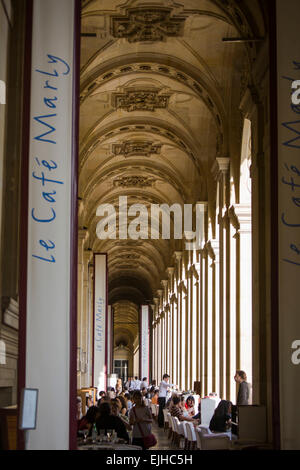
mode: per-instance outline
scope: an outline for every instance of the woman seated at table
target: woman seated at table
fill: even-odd
[[[126,415],[128,416],[129,412],[133,405],[130,394],[129,393],[125,393],[125,397],[124,395],[126,401],[127,411]]]
[[[219,404],[215,410],[212,419],[211,419],[209,427],[212,432],[217,432],[221,433],[230,431],[231,425],[231,417],[232,403],[229,401],[225,400],[221,400]]]
[[[151,399],[151,403],[157,405],[158,403],[158,399],[159,391],[157,390],[156,389],[153,393],[153,395]]]
[[[188,411],[185,406],[185,398],[182,394],[182,396],[180,396],[180,401],[179,406],[182,411],[184,417],[188,417],[190,416]]]
[[[92,427],[95,422],[96,422],[97,418],[99,415],[99,408],[95,406],[91,406],[88,410],[85,416],[81,418],[82,419],[78,421],[78,425],[77,430],[80,431],[87,429],[89,430],[89,435],[91,435]]]
[[[120,402],[121,409],[120,410],[120,414],[124,416],[126,415],[127,411],[127,403],[125,399],[122,395],[119,395],[119,396],[115,398]]]
[[[113,415],[111,411],[111,406],[109,402],[105,402],[100,405],[99,410],[100,414],[96,421],[97,430],[99,435],[101,429],[104,429],[105,433],[109,430],[115,430],[118,437],[123,439],[127,442],[129,441],[129,437],[124,424],[122,420],[117,416]]]
[[[111,414],[121,419],[124,424],[127,431],[131,431],[132,428],[131,427],[129,424],[129,420],[128,416],[122,414],[121,411],[122,405],[119,399],[118,400],[119,396],[115,399],[111,400],[110,405],[111,403]]]
[[[195,410],[195,400],[193,396],[188,396],[185,403],[185,408],[187,411],[189,416],[194,417],[196,413]]]
[[[178,396],[174,396],[172,400],[172,404],[169,409],[171,416],[177,417],[179,420],[180,421],[190,421],[196,423],[196,420],[192,420],[194,419],[190,416],[186,416],[186,413],[184,413],[182,408],[180,404],[180,397]]]

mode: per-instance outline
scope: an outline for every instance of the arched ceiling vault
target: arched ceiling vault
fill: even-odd
[[[102,240],[97,237],[96,230],[100,218],[95,214],[100,204],[113,204],[119,219],[118,201],[120,196],[128,196],[128,205],[140,203],[149,209],[152,204],[194,204],[198,201],[207,200],[212,211],[215,203],[211,189],[215,183],[212,178],[211,169],[216,157],[230,157],[231,126],[241,120],[236,104],[247,86],[251,85],[251,68],[261,43],[228,44],[222,39],[233,37],[257,38],[265,35],[264,19],[259,0],[136,0],[87,0],[82,2],[81,84],[79,178],[80,209],[79,214],[79,226],[89,229],[85,248],[108,253],[109,285],[109,302],[115,307],[115,343],[132,345],[137,334],[138,308],[143,303],[152,301],[166,276],[166,268],[173,265],[173,255],[179,240],[148,239],[130,240],[108,239]]]

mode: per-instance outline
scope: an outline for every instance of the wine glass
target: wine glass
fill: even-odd
[[[105,432],[105,430],[104,429],[100,429],[100,442],[104,442]]]
[[[85,429],[83,430],[84,442],[86,442],[89,431],[88,429]]]

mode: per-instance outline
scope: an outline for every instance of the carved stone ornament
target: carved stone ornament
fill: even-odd
[[[153,154],[159,154],[161,149],[161,144],[154,144],[149,141],[143,141],[136,140],[132,141],[126,141],[120,144],[112,144],[112,153],[117,156],[122,155],[126,157],[137,156],[144,156],[149,157]]]
[[[129,176],[127,177],[126,176],[115,179],[113,183],[115,187],[137,187],[141,188],[145,187],[149,187],[153,186],[154,182],[156,181],[155,178],[150,177],[138,176]]]
[[[136,254],[132,253],[134,254],[126,254],[118,256],[118,259],[127,260],[127,261],[132,260],[136,260],[140,259],[140,255]]]
[[[167,8],[136,8],[128,9],[126,16],[111,16],[111,24],[112,36],[116,38],[126,38],[129,42],[148,41],[162,41],[166,39],[166,37],[175,37],[182,36],[184,27],[185,18],[180,16],[171,16],[171,9]]]
[[[113,101],[112,105],[118,109],[124,109],[128,112],[143,110],[144,111],[149,111],[153,112],[158,108],[167,108],[169,100],[170,94],[159,94],[160,90],[154,89],[141,89],[131,88],[133,89],[128,89],[123,93],[113,93]]]

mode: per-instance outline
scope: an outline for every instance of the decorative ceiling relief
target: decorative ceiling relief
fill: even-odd
[[[181,16],[171,16],[172,9],[168,8],[162,8],[157,7],[153,8],[138,8],[128,9],[126,16],[111,16],[111,32],[113,37],[118,38],[126,38],[129,42],[150,41],[163,41],[168,37],[176,37],[183,36],[184,23],[186,18]]]
[[[128,253],[130,254],[125,254],[118,256],[118,259],[127,260],[136,260],[140,259],[140,255],[132,253]]]
[[[117,187],[137,187],[141,188],[148,187],[152,187],[156,180],[155,178],[142,176],[125,176],[114,180],[113,184]]]
[[[162,145],[160,144],[154,144],[150,141],[135,140],[133,141],[125,141],[119,144],[112,144],[112,152],[115,156],[124,155],[125,157],[140,156],[144,156],[149,157],[153,154],[160,154],[161,149]]]
[[[111,96],[113,96],[112,104],[115,108],[120,109],[124,109],[128,112],[143,110],[146,111],[155,111],[156,108],[167,108],[169,102],[170,94],[160,94],[160,90],[156,89],[145,89],[131,88],[133,89],[128,89],[123,93],[115,93]]]

